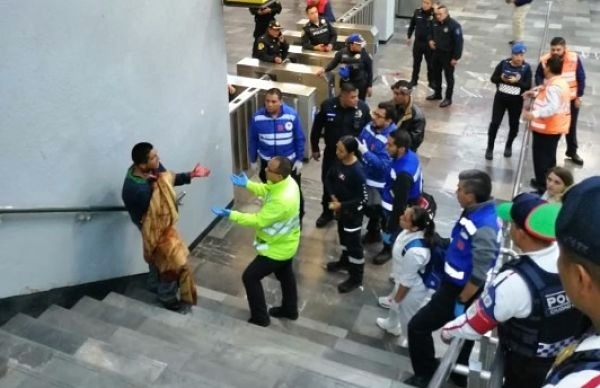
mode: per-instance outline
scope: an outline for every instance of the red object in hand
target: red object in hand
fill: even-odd
[[[197,164],[191,172],[190,175],[193,178],[202,177],[206,177],[210,175],[211,171],[210,169],[199,164]]]

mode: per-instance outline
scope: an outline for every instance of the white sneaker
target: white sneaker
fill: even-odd
[[[382,308],[389,309],[392,303],[392,301],[390,297],[388,296],[383,296],[378,298],[378,303]]]
[[[387,332],[392,335],[397,336],[401,335],[401,329],[400,325],[395,326],[391,326],[388,318],[377,318],[376,322],[379,327]]]

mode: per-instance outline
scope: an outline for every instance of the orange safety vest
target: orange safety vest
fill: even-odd
[[[533,105],[533,110],[548,103],[546,97],[547,89],[554,85],[559,86],[561,90],[561,101],[559,109],[555,114],[545,117],[534,118],[530,123],[529,128],[533,131],[538,133],[551,135],[558,134],[566,134],[569,132],[570,122],[570,92],[568,83],[560,76],[555,76],[547,81],[536,98]]]
[[[576,52],[566,51],[563,57],[563,65],[561,74],[562,78],[566,80],[569,86],[570,90],[570,100],[574,100],[577,96],[577,89],[578,85],[576,77],[576,74],[578,58]],[[540,59],[541,64],[545,67],[547,61],[552,54],[548,53],[543,56]]]

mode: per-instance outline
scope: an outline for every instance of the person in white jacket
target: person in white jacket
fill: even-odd
[[[400,217],[400,225],[403,229],[396,239],[392,249],[393,263],[391,277],[394,281],[395,287],[390,295],[379,298],[379,304],[383,307],[389,307],[389,313],[387,318],[377,318],[376,322],[379,327],[391,334],[397,336],[403,334],[400,344],[404,346],[408,322],[424,304],[431,295],[431,291],[424,285],[420,272],[422,272],[430,259],[430,251],[429,247],[433,243],[435,224],[428,211],[418,206],[413,206],[407,208]]]

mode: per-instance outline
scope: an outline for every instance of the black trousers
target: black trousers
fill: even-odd
[[[571,118],[570,123],[569,132],[566,136],[567,149],[566,154],[568,155],[575,154],[578,148],[577,135],[577,122],[578,118],[579,110],[575,105],[574,100],[572,100],[570,104],[570,108]]]
[[[429,46],[427,41],[420,41],[415,39],[413,46],[412,52],[413,58],[413,68],[412,72],[411,81],[415,85],[419,79],[419,75],[423,58],[424,56],[427,67],[427,79],[430,84],[433,83],[432,66],[432,52]]]
[[[435,358],[435,351],[432,333],[440,328],[445,324],[455,318],[454,311],[456,301],[463,288],[447,282],[443,282],[439,289],[432,297],[429,303],[420,309],[414,317],[409,321],[408,328],[409,355],[415,375],[431,378],[438,366],[438,362]],[[471,350],[473,346],[473,341],[466,341],[462,349],[458,358],[458,363],[468,365],[468,361]]]
[[[434,88],[436,94],[441,96],[442,88],[442,73],[443,71],[447,86],[445,95],[445,99],[452,100],[454,85],[454,66],[450,65],[451,58],[451,52],[446,52],[437,50],[433,50],[432,55],[432,69]]]
[[[326,177],[329,170],[333,165],[335,161],[336,157],[335,152],[335,148],[332,150],[326,147],[323,153],[322,161],[322,165],[321,178],[323,185],[323,192],[321,204],[322,204],[322,210],[323,214],[329,215],[332,219],[333,215],[332,212],[329,208],[328,205],[331,200],[330,194],[327,191],[325,185]]]
[[[512,352],[504,350],[504,381],[503,388],[541,387],[542,387],[545,380],[546,375],[553,364],[554,358],[548,358],[528,357]]]
[[[301,174],[296,174],[294,170],[292,170],[291,175],[298,185],[300,192],[300,209],[299,216],[301,221],[305,214],[304,207],[304,200],[301,187]],[[267,182],[265,169],[267,165],[268,161],[261,158],[259,158],[260,162],[260,166],[259,177],[262,182]]]
[[[344,264],[349,264],[349,274],[352,279],[358,282],[362,282],[365,262],[363,249],[361,241],[361,234],[363,215],[362,213],[358,213],[351,216],[341,216],[337,221],[338,234],[341,247],[342,245],[342,254],[339,260]]]
[[[543,134],[536,132],[532,132],[532,154],[535,179],[539,189],[546,188],[546,175],[548,170],[556,165],[556,154],[557,148],[561,135],[553,135]]]
[[[518,133],[519,127],[519,119],[523,105],[523,98],[519,95],[509,95],[501,92],[497,92],[494,98],[493,105],[492,116],[488,131],[488,142],[487,149],[492,150],[494,149],[494,144],[497,133],[503,119],[505,111],[508,111],[509,131],[505,148],[511,148],[512,144]]]
[[[258,255],[248,266],[243,273],[242,279],[246,292],[252,321],[258,322],[268,322],[270,321],[265,300],[264,292],[261,281],[265,277],[273,273],[277,279],[281,283],[282,295],[282,309],[290,314],[297,313],[297,293],[296,282],[293,270],[292,259],[282,261],[274,260],[264,256]]]

